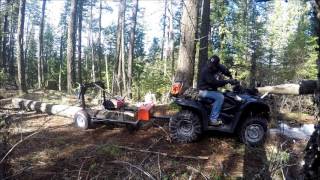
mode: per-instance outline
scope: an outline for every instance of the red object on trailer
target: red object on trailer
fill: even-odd
[[[138,109],[138,120],[141,121],[148,121],[150,120],[152,116],[152,112],[154,105],[155,104],[151,103],[149,104],[145,104],[141,105]]]

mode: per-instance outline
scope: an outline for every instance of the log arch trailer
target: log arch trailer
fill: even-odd
[[[91,82],[93,83],[80,84],[80,90],[78,96],[81,105],[81,109],[74,115],[74,122],[77,128],[86,129],[94,128],[98,124],[110,124],[124,125],[130,130],[137,130],[143,123],[148,122],[156,117],[152,116],[154,104],[152,103],[145,103],[138,107],[127,107],[124,98],[109,96],[107,99],[106,91],[103,82]],[[96,88],[101,90],[101,99],[102,105],[104,109],[102,110],[91,109],[87,107],[85,99],[85,94],[89,88]]]

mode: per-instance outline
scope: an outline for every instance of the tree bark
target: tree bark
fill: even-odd
[[[169,45],[167,57],[170,57],[171,61],[171,71],[172,81],[174,80],[174,76],[175,72],[174,67],[175,66],[174,53],[175,48],[174,45],[174,35],[173,18],[174,18],[173,11],[173,1],[170,2],[169,11],[169,24],[168,41]]]
[[[120,6],[118,16],[117,34],[116,47],[116,61],[114,67],[113,77],[112,84],[112,93],[119,92],[122,94],[121,81],[121,69],[122,67],[121,62],[122,64],[121,55],[122,51],[121,46],[122,48],[122,41],[125,39],[122,39],[122,30],[124,26],[125,19],[126,1],[127,0],[121,0],[120,2]]]
[[[46,0],[43,0],[42,7],[42,11],[40,23],[39,35],[38,52],[38,87],[39,89],[43,87],[44,79],[44,74],[43,67],[44,69],[43,58],[43,35],[45,19],[45,14]]]
[[[320,0],[315,0],[316,2],[315,10],[317,21],[315,27],[316,28],[315,31],[318,38],[317,41],[318,47],[317,51],[318,49],[317,69],[318,71],[317,74],[317,84],[316,99],[315,101],[317,105],[317,115],[319,119],[320,115]]]
[[[17,23],[16,18],[14,15],[15,12],[14,3],[11,3],[11,10],[10,15],[11,13],[10,20],[10,31],[9,48],[7,50],[7,59],[9,74],[11,77],[15,77],[15,65],[14,67],[15,62],[14,53],[15,35],[15,31],[17,27]]]
[[[25,74],[24,55],[23,47],[24,39],[24,30],[25,12],[25,8],[26,0],[20,0],[19,10],[18,27],[18,33],[17,52],[18,50],[17,57],[18,75],[18,85],[20,94],[26,93],[27,92],[25,80]]]
[[[122,30],[121,37],[122,35],[121,46],[121,66],[122,82],[123,83],[122,86],[123,91],[122,95],[126,93],[127,91],[126,89],[127,85],[126,81],[125,64],[125,46],[124,42],[125,36],[124,38],[125,24],[123,20]]]
[[[58,87],[59,91],[62,91],[62,72],[63,56],[63,35],[61,35],[60,40],[60,53],[59,57],[60,55],[59,60],[59,78],[58,76],[59,80],[58,79],[59,83],[58,81],[59,84]]]
[[[107,83],[107,92],[110,92],[110,88],[109,75],[108,59],[108,55],[106,55],[105,58],[105,76]]]
[[[132,14],[132,23],[133,23],[130,35],[130,42],[128,58],[128,93],[129,98],[132,98],[132,65],[134,57],[134,49],[136,28],[137,18],[138,5],[139,1],[137,0],[135,0],[134,3],[134,8]]]
[[[202,3],[201,25],[200,30],[200,43],[199,54],[198,71],[197,81],[199,82],[201,72],[206,65],[206,63],[208,59],[208,37],[210,29],[210,0],[203,0]]]
[[[3,17],[2,19],[3,14],[1,12],[0,17],[0,68],[3,69],[4,67],[3,61],[2,50],[2,45],[3,33],[2,29]],[[2,4],[2,0],[0,0],[0,7],[2,7],[4,9],[5,6]]]
[[[95,83],[96,79],[95,64],[95,59],[93,39],[93,26],[92,28],[93,20],[93,1],[91,0],[90,9],[90,28],[89,26],[90,30],[89,34],[90,38],[89,36],[90,41],[88,42],[90,42],[91,58],[92,64],[91,69],[92,67],[92,72],[91,77],[92,75],[92,79]]]
[[[5,72],[8,72],[8,57],[9,55],[7,47],[8,47],[8,43],[9,25],[8,15],[9,5],[9,0],[6,0],[5,11],[3,22],[3,37],[2,46],[2,50],[1,54],[2,58],[1,57],[3,66]]]
[[[102,68],[102,46],[101,39],[102,25],[101,20],[102,22],[102,0],[100,0],[99,9],[99,29],[98,44],[99,42],[98,47],[98,55],[99,67],[98,65],[99,78],[100,82],[102,79],[102,70],[101,72]]]
[[[184,5],[182,17],[181,28],[181,34],[179,54],[178,62],[177,67],[177,71],[175,77],[175,81],[179,81],[183,82],[184,86],[183,90],[189,87],[192,87],[193,83],[194,68],[195,58],[195,49],[196,51],[195,45],[196,31],[197,33],[198,5],[199,1],[197,0],[190,0],[186,2],[185,1]]]
[[[165,6],[163,18],[163,33],[162,37],[161,52],[161,59],[159,60],[163,61],[164,59],[164,50],[165,38],[167,23],[166,25],[167,18],[167,14],[168,0],[165,0],[165,2],[164,6]],[[166,65],[167,61],[166,63],[166,59],[165,58],[163,73],[164,71],[164,78],[166,74],[167,65],[166,67]]]
[[[79,0],[79,8],[78,17],[79,15],[78,22],[79,20],[78,25],[79,25],[78,28],[78,72],[77,70],[78,76],[78,81],[81,85],[82,81],[82,59],[81,61],[82,55],[81,57],[82,53],[81,49],[82,43],[82,23],[83,17],[82,13],[83,9],[83,0]]]
[[[72,0],[71,3],[71,13],[68,26],[68,30],[67,55],[67,91],[70,95],[72,92],[73,79],[72,74],[74,68],[73,65],[74,59],[75,45],[75,40],[76,30],[75,32],[76,16],[77,6],[78,0]]]

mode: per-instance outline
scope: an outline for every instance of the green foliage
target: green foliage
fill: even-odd
[[[169,91],[171,87],[171,82],[170,75],[164,75],[162,70],[164,62],[157,59],[158,60],[156,60],[152,62],[148,62],[144,60],[136,61],[136,63],[134,67],[135,71],[134,72],[136,75],[134,79],[134,86],[133,90],[134,94],[134,99],[141,99],[142,96],[149,92],[155,93],[157,99],[161,98],[162,96],[167,94]]]

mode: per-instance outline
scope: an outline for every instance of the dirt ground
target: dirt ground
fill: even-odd
[[[296,162],[300,162],[302,155],[301,153],[305,143],[276,137],[270,137],[268,142],[264,148],[247,148],[237,140],[236,136],[217,133],[206,134],[199,142],[188,144],[175,144],[170,142],[167,133],[166,123],[131,133],[123,127],[102,126],[92,130],[83,131],[74,127],[71,119],[28,112],[21,112],[12,117],[12,123],[9,128],[10,134],[10,144],[13,145],[34,132],[38,132],[15,147],[8,157],[10,169],[11,179],[262,179],[272,179],[280,177],[276,168],[284,169],[287,177],[295,177],[299,175],[296,170],[300,168]],[[146,150],[165,153],[178,156],[174,157],[123,149],[122,146],[133,148],[137,150]],[[209,158],[206,160],[184,158],[181,156],[188,156],[197,157],[202,156]],[[282,143],[282,150],[277,152],[277,143]],[[281,164],[285,161],[288,166]]]
[[[158,122],[147,128],[134,132],[130,132],[124,127],[109,125],[100,126],[95,129],[85,131],[75,128],[71,119],[34,113],[8,109],[1,107],[0,113],[11,114],[9,128],[1,129],[2,132],[9,132],[8,150],[15,146],[6,158],[7,179],[139,179],[211,179],[215,180],[226,179],[284,179],[296,179],[300,176],[303,153],[306,142],[305,140],[295,140],[273,135],[269,136],[264,147],[256,148],[249,148],[242,144],[235,135],[216,133],[206,133],[198,142],[187,144],[176,144],[169,141],[167,122]],[[145,150],[151,152],[141,152]]]

